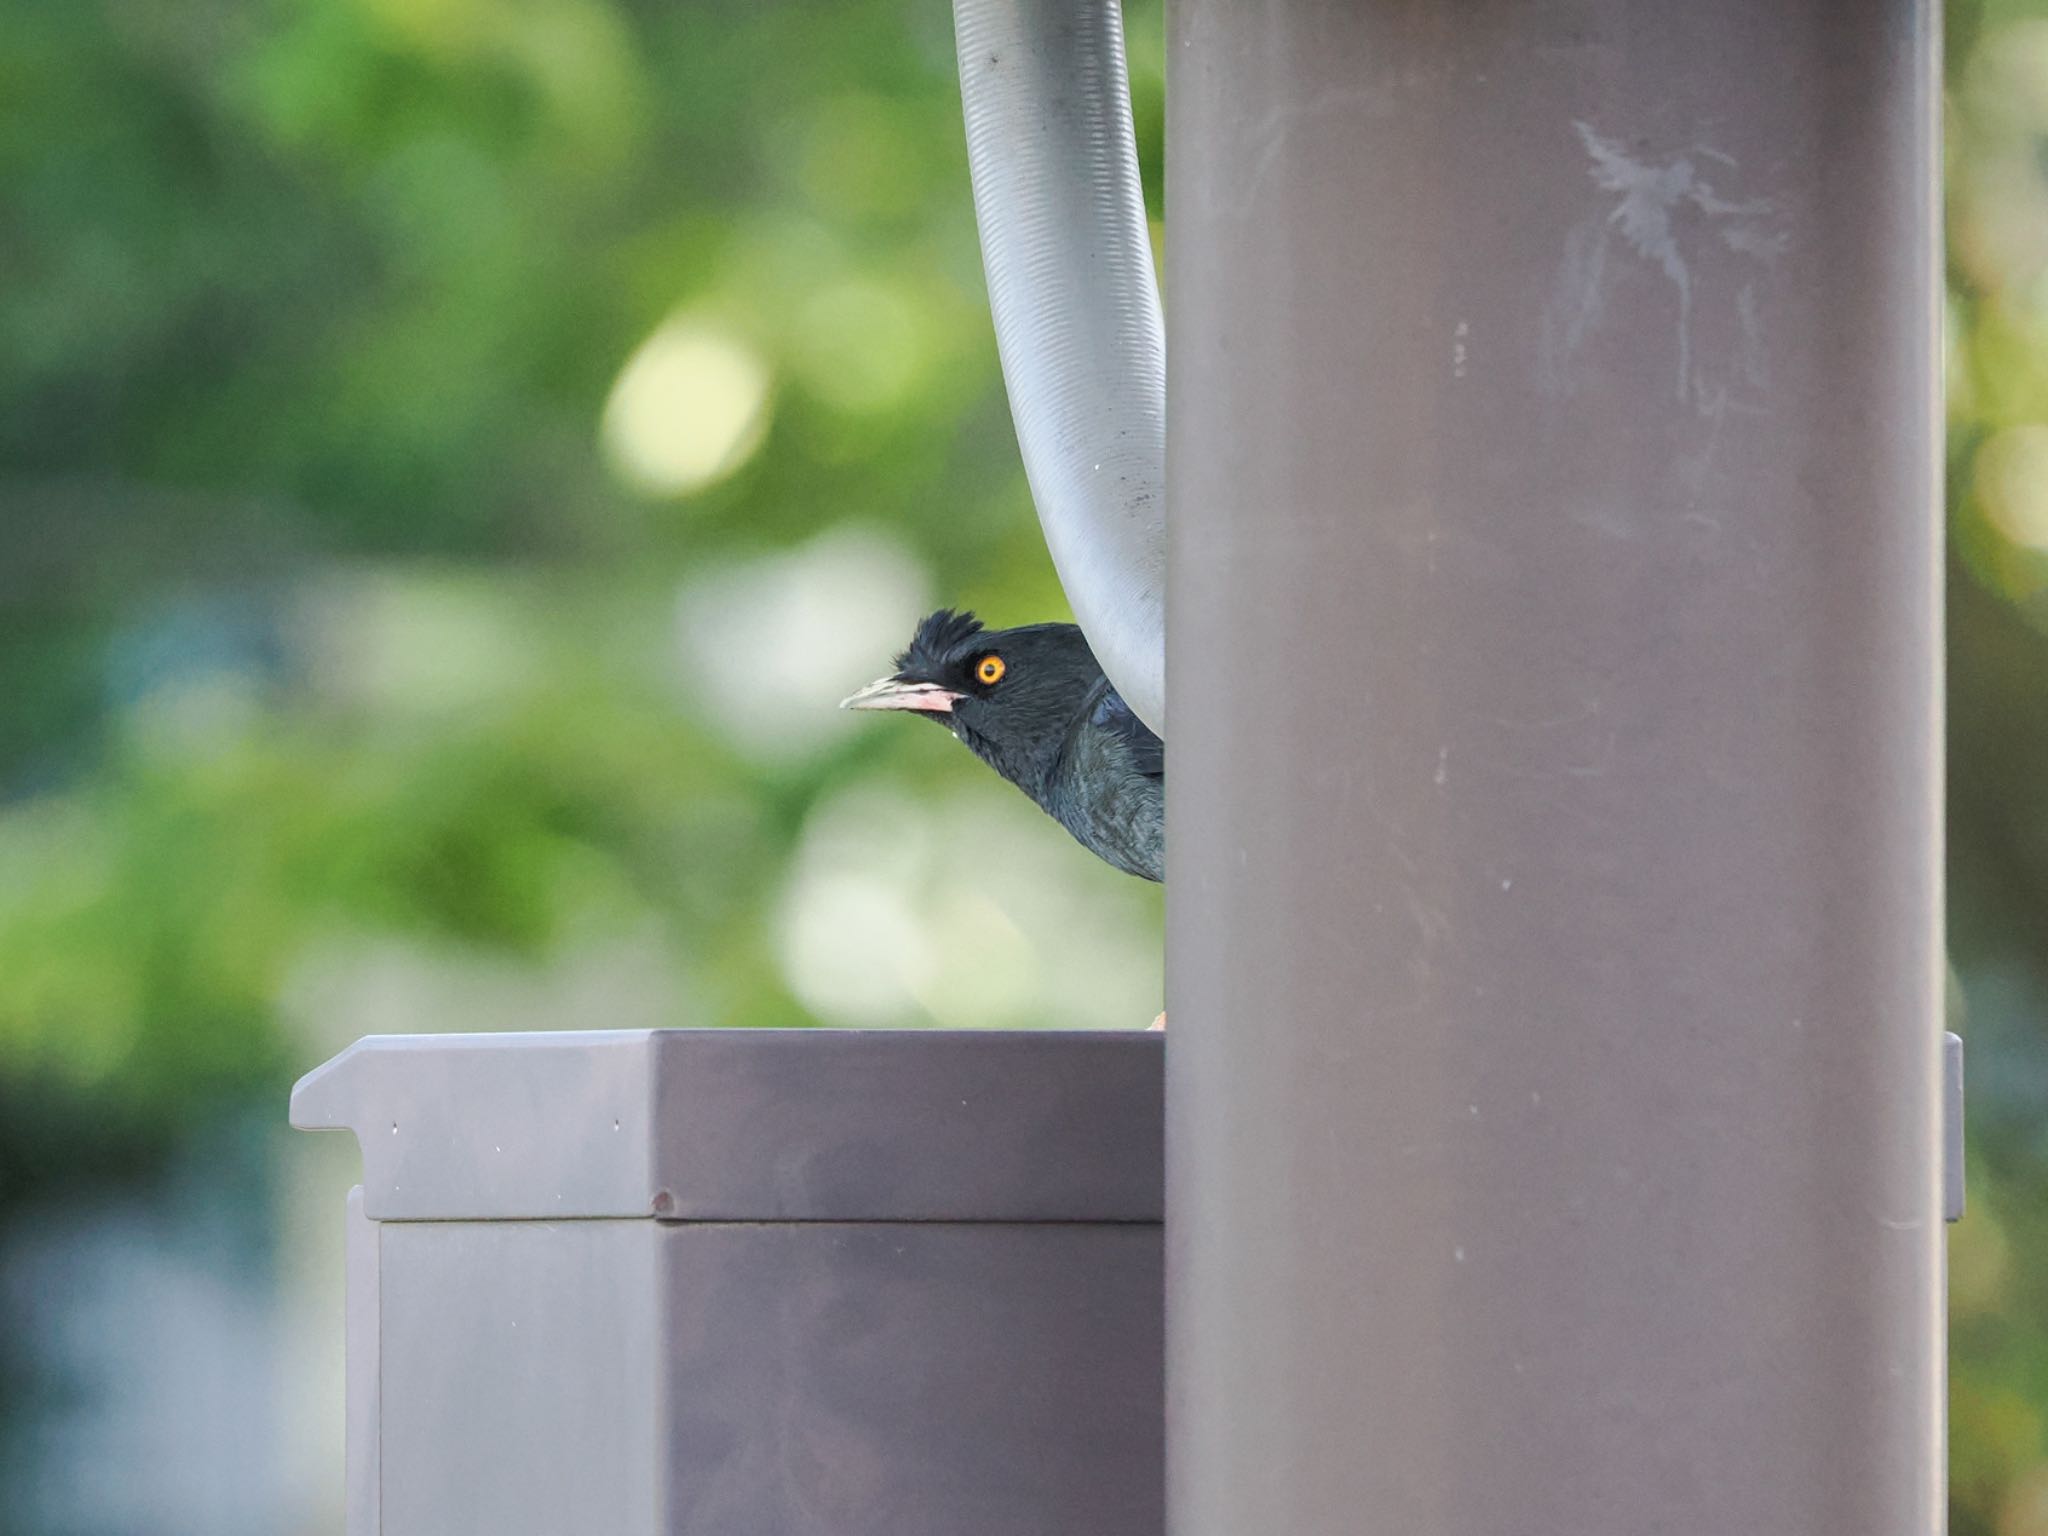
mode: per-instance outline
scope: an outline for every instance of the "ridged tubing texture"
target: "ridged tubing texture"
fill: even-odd
[[[1108,676],[1141,718],[1164,735],[1165,387],[1163,321],[1137,162],[1119,0],[955,0],[954,13],[974,200],[1001,361],[1028,479],[1052,557],[1073,610]]]

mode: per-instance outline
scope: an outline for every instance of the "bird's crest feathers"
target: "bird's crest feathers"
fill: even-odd
[[[920,622],[909,647],[896,658],[898,672],[906,674],[916,671],[937,671],[958,658],[974,637],[985,628],[972,612],[939,609]]]

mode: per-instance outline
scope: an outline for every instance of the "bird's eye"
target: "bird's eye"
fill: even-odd
[[[1006,666],[1003,660],[998,656],[992,654],[983,657],[976,666],[975,675],[978,682],[985,686],[991,686],[999,682],[1005,674]]]

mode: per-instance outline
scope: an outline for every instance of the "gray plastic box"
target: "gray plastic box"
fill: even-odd
[[[1162,1042],[1158,1035],[662,1031],[367,1038],[297,1084],[292,1124],[354,1131],[363,1149],[364,1183],[349,1200],[348,1343],[348,1536],[1152,1536],[1162,1530]]]

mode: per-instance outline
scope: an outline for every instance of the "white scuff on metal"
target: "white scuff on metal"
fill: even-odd
[[[1605,210],[1573,226],[1544,321],[1544,384],[1554,393],[1573,394],[1568,369],[1602,318],[1613,269],[1607,253],[1614,242],[1654,268],[1671,287],[1675,301],[1675,389],[1678,398],[1714,415],[1727,408],[1731,388],[1763,381],[1763,329],[1755,270],[1773,267],[1791,244],[1782,206],[1770,196],[1731,196],[1722,187],[1741,175],[1735,158],[1705,145],[1664,156],[1639,154],[1580,119],[1571,125],[1588,155],[1588,178],[1613,200]],[[1733,303],[1741,343],[1738,357],[1701,362],[1695,342],[1695,316],[1708,301]],[[1731,276],[1723,263],[1731,258],[1747,270]],[[1689,226],[1709,231],[1704,242]]]

